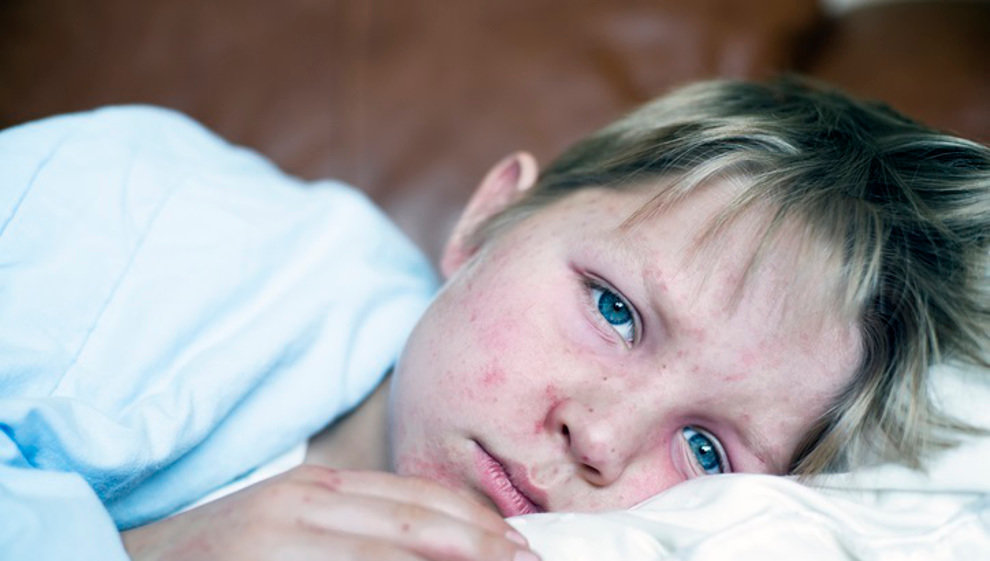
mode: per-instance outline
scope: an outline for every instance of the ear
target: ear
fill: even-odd
[[[537,162],[531,154],[524,152],[516,152],[503,159],[490,169],[472,196],[454,228],[441,257],[440,268],[444,277],[448,278],[479,249],[472,238],[476,231],[488,219],[517,201],[536,181],[539,170]]]

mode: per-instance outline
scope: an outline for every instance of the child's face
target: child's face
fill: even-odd
[[[857,328],[824,313],[824,291],[810,284],[792,284],[792,253],[786,245],[771,250],[735,300],[745,268],[754,248],[756,216],[745,215],[732,225],[715,251],[698,260],[690,243],[725,200],[726,188],[715,185],[625,230],[620,225],[653,195],[647,191],[584,190],[550,206],[485,243],[473,258],[459,266],[413,333],[397,368],[390,400],[393,463],[397,473],[427,476],[491,501],[506,516],[541,510],[596,510],[627,507],[681,481],[722,469],[737,472],[782,473],[803,434],[851,377],[860,356]]]

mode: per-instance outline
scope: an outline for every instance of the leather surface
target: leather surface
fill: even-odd
[[[386,1],[380,0],[217,0],[210,2],[177,2],[170,0],[0,0],[0,127],[50,114],[112,103],[155,103],[184,111],[232,141],[260,150],[289,172],[309,178],[334,176],[363,188],[435,259],[460,208],[488,167],[511,150],[527,149],[546,162],[571,141],[674,85],[696,79],[720,76],[758,78],[782,71],[808,72],[872,97],[883,97],[905,112],[973,137],[990,138],[986,55],[990,33],[990,2],[925,2],[861,9],[830,20],[812,0],[701,0],[690,2],[671,0]]]

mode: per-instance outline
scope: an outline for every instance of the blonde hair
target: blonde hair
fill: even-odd
[[[527,197],[490,221],[478,235],[486,236],[569,194],[586,187],[631,188],[651,181],[659,191],[649,212],[680,199],[705,182],[718,177],[744,178],[745,186],[717,221],[722,225],[753,205],[770,203],[775,212],[767,237],[784,222],[801,223],[808,236],[829,246],[839,261],[840,309],[854,316],[862,335],[863,359],[852,381],[807,434],[792,459],[789,472],[805,475],[851,467],[870,461],[894,460],[918,467],[927,451],[951,445],[954,430],[971,430],[937,408],[930,395],[929,367],[940,361],[961,360],[988,368],[986,352],[990,311],[986,277],[990,221],[990,148],[927,128],[878,103],[860,102],[829,88],[790,76],[765,83],[714,81],[684,87],[654,101],[572,146],[545,169]],[[709,232],[717,239],[718,223]]]

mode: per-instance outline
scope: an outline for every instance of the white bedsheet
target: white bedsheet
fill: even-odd
[[[969,437],[958,447],[933,459],[926,473],[887,464],[853,473],[820,477],[806,485],[784,477],[742,474],[702,478],[675,487],[627,511],[592,514],[539,514],[511,519],[545,561],[583,561],[793,559],[805,561],[870,560],[990,560],[990,437]],[[990,388],[986,373],[943,368],[937,370],[937,394],[950,410],[971,423],[990,428]]]

